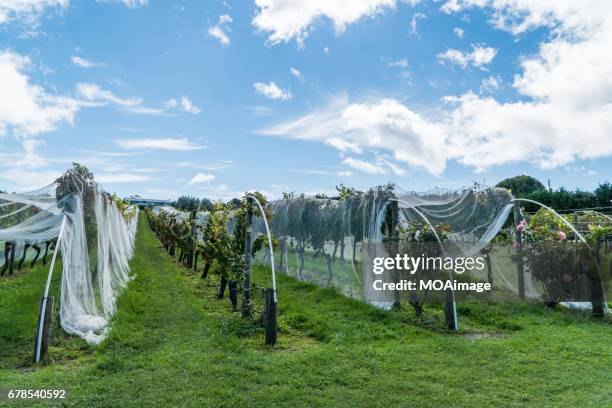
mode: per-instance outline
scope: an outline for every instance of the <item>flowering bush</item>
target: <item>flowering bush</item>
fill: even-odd
[[[526,259],[530,270],[534,278],[542,284],[544,292],[543,299],[547,304],[552,305],[562,301],[571,299],[575,294],[577,283],[585,273],[584,250],[584,245],[567,239],[575,235],[570,227],[558,216],[548,210],[542,208],[527,222],[524,218],[516,228],[522,234]]]

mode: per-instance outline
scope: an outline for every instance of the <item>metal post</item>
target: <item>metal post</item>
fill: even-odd
[[[44,295],[42,299],[39,315],[39,321],[36,345],[35,348],[35,362],[39,362],[41,358],[41,349],[43,338],[43,329],[45,318],[45,314],[47,310],[47,301],[54,267],[61,240],[64,233],[66,221],[66,216],[64,216],[61,224],[59,233],[54,250],[46,283]]]
[[[274,294],[274,303],[277,303],[277,293],[275,273],[275,267],[273,251],[272,237],[270,231],[268,222],[263,207],[256,197],[249,195],[246,197],[252,198],[259,208],[260,209],[265,226],[268,239],[268,243],[270,254],[270,261],[272,273],[272,283]]]
[[[514,222],[515,242],[516,240],[517,266],[518,290],[519,299],[525,300],[524,273],[524,267],[522,245],[522,235],[521,231],[517,228],[521,221],[520,207],[520,203],[515,200],[513,210]]]

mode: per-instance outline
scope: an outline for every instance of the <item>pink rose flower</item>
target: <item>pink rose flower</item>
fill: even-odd
[[[516,228],[517,228],[517,231],[522,233],[525,229],[527,227],[527,223],[525,219],[523,219]]]
[[[567,236],[565,232],[561,231],[559,231],[558,236],[559,234],[559,238],[561,241],[565,241],[567,238]]]

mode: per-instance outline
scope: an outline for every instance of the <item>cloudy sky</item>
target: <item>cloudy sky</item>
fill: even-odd
[[[492,184],[507,176],[527,173],[560,187],[591,189],[612,176],[612,10],[608,1],[537,0],[264,0],[188,1],[106,0],[0,0],[0,190],[25,191],[47,184],[76,160],[89,166],[109,192],[167,198],[184,194],[224,199],[255,188],[275,196],[284,191],[329,192],[340,182],[363,189],[390,180],[409,190],[425,190],[437,186],[455,188],[477,181]]]

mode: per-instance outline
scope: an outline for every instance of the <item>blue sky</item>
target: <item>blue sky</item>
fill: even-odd
[[[572,2],[506,2],[361,0],[166,1],[126,0],[109,1],[45,0],[0,2],[0,144],[0,189],[22,191],[45,185],[75,160],[89,166],[109,192],[167,198],[185,194],[225,199],[256,188],[274,197],[283,191],[330,192],[340,183],[364,189],[390,180],[409,190],[464,186],[476,181],[491,184],[511,175],[530,174],[557,187],[590,189],[612,177],[611,62],[603,57],[610,48],[610,12],[598,8],[597,1],[573,10]]]

